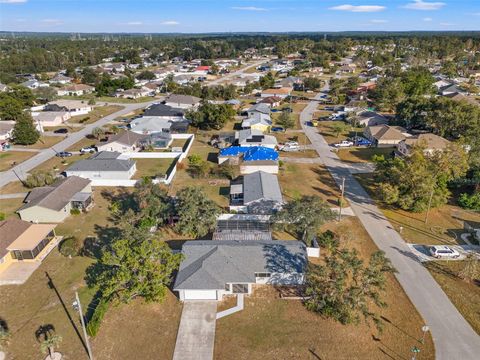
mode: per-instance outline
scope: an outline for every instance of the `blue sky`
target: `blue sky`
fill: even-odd
[[[366,31],[395,30],[480,30],[480,0],[270,0],[253,0],[249,1],[237,0],[180,0],[0,0],[0,30],[15,31],[101,32],[121,32],[160,33],[179,32],[192,33],[213,32],[262,31],[276,32],[285,31],[337,31],[362,30]]]

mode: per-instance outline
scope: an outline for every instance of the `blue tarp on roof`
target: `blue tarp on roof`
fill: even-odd
[[[237,156],[243,154],[243,161],[251,161],[274,160],[272,161],[278,160],[279,155],[275,150],[261,146],[249,147],[234,146],[220,150],[220,156]]]
[[[246,161],[255,161],[270,160],[274,160],[272,161],[278,160],[279,155],[278,154],[275,150],[269,148],[258,146],[256,147],[251,147],[244,153],[243,160]]]

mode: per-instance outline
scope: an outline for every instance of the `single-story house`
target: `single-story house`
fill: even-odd
[[[118,153],[133,152],[141,150],[141,145],[139,145],[140,140],[145,139],[145,135],[130,131],[126,130],[128,131],[121,132],[115,135],[109,137],[108,141],[99,143],[96,146],[99,151],[120,152]]]
[[[462,93],[461,89],[455,84],[450,84],[440,88],[440,94],[443,96],[456,93]]]
[[[282,87],[280,88],[275,88],[263,90],[261,93],[261,98],[265,98],[273,96],[278,97],[282,99],[284,99],[290,95],[292,91],[292,87]]]
[[[230,210],[242,213],[257,214],[271,214],[280,209],[283,203],[283,198],[277,176],[273,174],[262,171],[257,171],[243,176],[236,180],[231,182],[230,189]]]
[[[426,133],[409,137],[402,141],[398,144],[397,149],[400,154],[404,156],[409,156],[412,148],[415,146],[420,146],[424,147],[424,153],[431,154],[437,151],[442,151],[446,149],[450,143],[450,141],[432,133]]]
[[[42,82],[39,81],[35,79],[31,79],[19,84],[30,89],[36,89],[42,87],[49,87],[49,84]]]
[[[264,114],[260,113],[255,113],[254,116],[248,118],[242,121],[242,129],[247,129],[258,130],[262,132],[263,133],[268,131],[272,125],[272,121],[269,115]]]
[[[12,263],[22,261],[41,261],[53,248],[48,244],[56,239],[55,230],[56,224],[35,224],[15,218],[11,218],[6,220],[0,221],[0,273],[7,269]]]
[[[473,105],[480,106],[480,103],[472,96],[466,96],[461,93],[452,93],[444,96],[447,97],[455,101],[460,102],[465,102],[471,105]]]
[[[58,96],[80,96],[88,94],[91,94],[95,89],[94,87],[89,85],[83,84],[72,84],[59,89],[57,91]]]
[[[72,117],[68,111],[43,111],[41,112],[36,112],[32,113],[33,121],[40,123],[42,127],[48,127],[59,126]]]
[[[143,116],[146,117],[154,117],[163,118],[169,120],[176,121],[185,120],[184,113],[185,115],[185,110],[178,108],[174,108],[162,103],[160,104],[153,104],[145,109]]]
[[[133,99],[137,99],[139,98],[153,95],[154,93],[151,89],[142,87],[143,88],[137,89],[139,88],[134,88],[116,92],[114,96],[117,97],[122,98]]]
[[[237,165],[240,164],[241,169],[243,166],[246,170],[241,173],[251,173],[257,171],[264,171],[270,173],[278,173],[278,160],[279,156],[278,152],[270,148],[259,146],[250,147],[232,146],[227,148],[221,149],[218,155],[218,163],[221,164],[228,161],[231,164]]]
[[[129,159],[119,159],[120,153],[116,152],[101,151],[93,155],[88,159],[80,160],[73,164],[65,170],[66,177],[77,176],[92,180],[127,180],[131,178],[136,171],[136,161]]]
[[[199,106],[201,99],[197,97],[188,95],[184,95],[172,94],[168,96],[167,96],[164,102],[165,105],[175,108],[184,109],[189,109],[196,108]]]
[[[60,73],[57,73],[54,77],[49,80],[49,83],[54,84],[64,84],[71,83],[71,82],[73,79]]]
[[[24,205],[17,210],[17,212],[22,220],[38,223],[59,223],[69,216],[72,209],[76,209],[84,211],[88,210],[92,204],[92,194],[91,181],[87,179],[75,176],[60,179],[52,185],[36,188],[29,192],[24,201]]]
[[[272,240],[268,241],[242,240],[214,240],[202,241],[197,240],[185,242],[182,247],[184,258],[177,274],[173,288],[178,294],[181,301],[196,300],[222,300],[224,294],[251,294],[255,284],[285,285],[296,286],[304,284],[305,280],[305,274],[308,261],[305,244],[299,241],[288,241]]]
[[[251,117],[258,113],[268,115],[270,115],[270,108],[269,104],[260,102],[260,103],[255,104],[248,109],[247,112],[247,116],[250,117]]]
[[[236,131],[235,135],[235,139],[236,145],[245,147],[252,146],[260,146],[267,147],[273,149],[277,147],[278,143],[276,137],[271,135],[264,135],[262,131],[254,129],[246,129],[242,130]]]
[[[139,144],[144,148],[152,147],[155,149],[159,149],[168,148],[172,142],[173,140],[172,136],[170,133],[166,132],[157,132],[149,135],[140,140]]]
[[[384,124],[388,124],[388,119],[382,115],[377,113],[377,112],[367,110],[363,111],[362,111],[355,116],[355,120],[359,126],[374,126]]]
[[[0,121],[0,141],[5,141],[11,139],[13,131],[13,129],[15,125],[15,121]]]
[[[57,100],[47,104],[44,109],[44,111],[65,111],[69,112],[71,116],[84,115],[88,114],[93,109],[92,106],[83,101],[77,100]]]
[[[406,129],[396,126],[391,126],[383,124],[384,125],[373,126],[369,126],[364,129],[363,135],[369,140],[377,147],[396,147],[400,141],[406,139]]]
[[[264,98],[258,103],[266,104],[271,108],[280,106],[280,104],[282,100],[280,97],[272,96]]]

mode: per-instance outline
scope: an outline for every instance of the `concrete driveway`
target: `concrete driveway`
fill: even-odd
[[[186,301],[184,304],[176,341],[173,360],[211,360],[213,356],[217,306],[217,301]]]

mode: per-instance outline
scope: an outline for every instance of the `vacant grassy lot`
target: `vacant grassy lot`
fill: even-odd
[[[480,221],[480,214],[466,211],[456,206],[451,205],[447,205],[437,208],[431,209],[427,223],[425,223],[426,212],[416,213],[408,212],[397,208],[386,206],[379,201],[377,189],[371,175],[367,174],[355,175],[355,176],[367,190],[373,198],[377,198],[377,203],[386,217],[387,217],[396,230],[400,232],[406,242],[418,244],[457,244],[462,242],[459,236],[463,231],[463,220]]]
[[[394,149],[390,148],[377,148],[371,147],[373,148],[349,148],[339,149],[337,152],[338,157],[343,161],[354,163],[372,162],[372,157],[375,155],[384,155],[385,157],[389,157]]]
[[[324,137],[326,142],[329,144],[333,144],[354,136],[356,135],[361,135],[363,132],[363,128],[354,128],[347,126],[345,131],[341,133],[337,136],[333,130],[333,124],[340,122],[338,121],[320,121],[318,126],[318,130],[320,134]]]
[[[172,164],[175,159],[135,159],[136,165],[137,170],[132,179],[140,179],[146,176],[149,177],[155,177],[165,175],[167,171]]]
[[[340,196],[340,192],[329,172],[322,165],[310,164],[285,163],[278,176],[281,188],[286,201],[306,195],[318,195],[326,201],[332,206],[338,206],[338,200]]]
[[[0,171],[4,171],[10,169],[14,164],[17,165],[30,158],[35,155],[37,154],[33,152],[10,151],[5,151],[7,152],[0,152]]]
[[[75,155],[65,158],[61,158],[56,156],[44,162],[31,171],[40,170],[53,170],[57,173],[63,172],[64,170],[75,162],[81,159],[88,158],[88,155]]]
[[[18,181],[14,181],[0,188],[0,194],[9,194],[26,192],[30,190],[21,183],[23,182]]]
[[[0,199],[0,213],[2,213],[6,216],[4,217],[7,218],[13,215],[15,215],[15,211],[22,206],[23,202],[23,198],[16,198],[14,199]]]
[[[70,123],[76,123],[89,124],[95,122],[104,117],[120,110],[124,108],[123,106],[115,105],[106,105],[104,106],[96,106],[89,114],[83,115],[74,116],[67,121]]]
[[[41,136],[38,141],[34,144],[25,146],[23,145],[14,145],[18,148],[37,149],[43,149],[50,148],[64,139],[64,136]]]
[[[390,306],[380,311],[385,323],[384,332],[379,335],[374,327],[369,327],[362,323],[357,326],[351,325],[345,326],[307,311],[299,300],[281,300],[275,291],[268,287],[258,288],[253,297],[246,298],[245,308],[242,312],[217,320],[214,359],[246,359],[250,360],[263,359],[403,359],[410,359],[412,355],[410,350],[414,345],[421,349],[421,359],[434,359],[433,345],[429,335],[424,346],[421,342],[423,321],[394,277],[389,275],[386,289],[385,300]],[[363,258],[367,258],[371,253],[377,249],[357,219],[348,217],[339,224],[335,223],[330,224],[324,228],[350,229],[354,238],[348,246],[357,248]]]
[[[477,333],[480,334],[480,284],[478,278],[476,282],[471,282],[465,281],[457,276],[466,263],[462,261],[436,261],[424,263],[426,267],[462,315],[470,324]]]

